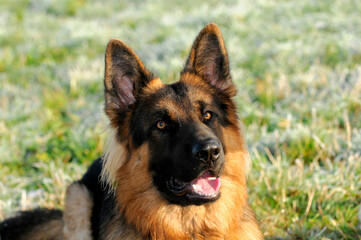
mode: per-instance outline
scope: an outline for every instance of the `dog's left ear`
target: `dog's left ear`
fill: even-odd
[[[193,45],[184,69],[182,73],[189,72],[194,73],[200,76],[211,85],[219,90],[224,92],[232,97],[237,94],[232,82],[229,67],[229,61],[224,41],[219,28],[216,24],[212,23],[206,26],[198,35]]]

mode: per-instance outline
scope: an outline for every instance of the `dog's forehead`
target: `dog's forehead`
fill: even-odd
[[[199,86],[187,83],[181,82],[176,82],[176,83],[165,85],[161,92],[159,90],[159,95],[155,93],[156,104],[160,106],[166,106],[172,103],[178,106],[182,107],[186,107],[189,105],[193,106],[201,102],[205,104],[211,104],[214,98],[203,88]]]
[[[180,81],[170,84],[165,84],[161,83],[160,79],[156,79],[151,81],[145,92],[147,96],[147,103],[151,105],[151,109],[155,111],[160,110],[164,110],[168,113],[172,115],[182,116],[186,117],[198,110],[203,106],[207,105],[212,104],[213,98],[209,91],[207,91],[207,85],[203,84],[199,84],[199,82],[195,81]]]
[[[209,84],[205,82],[202,78],[194,74],[189,73],[185,73],[181,75],[181,79],[177,82],[169,84],[163,84],[160,78],[158,77],[150,81],[146,87],[145,92],[149,95],[156,95],[161,92],[163,98],[164,97],[176,99],[185,99],[187,98],[192,101],[196,101],[202,99],[207,102],[211,102],[213,98],[211,93]]]

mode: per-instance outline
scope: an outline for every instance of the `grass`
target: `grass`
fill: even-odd
[[[208,22],[215,22],[220,26],[228,47],[234,81],[238,88],[239,115],[245,124],[253,165],[249,175],[250,202],[261,221],[263,231],[268,239],[361,239],[361,234],[358,228],[357,211],[361,201],[361,81],[361,2],[350,0],[313,0],[201,1],[95,1],[5,0],[0,3],[0,220],[15,211],[40,206],[62,208],[64,201],[64,192],[69,183],[80,177],[90,163],[102,153],[105,136],[106,121],[102,112],[103,92],[104,51],[108,40],[114,37],[122,39],[132,47],[150,68],[166,82],[176,81],[195,36]]]

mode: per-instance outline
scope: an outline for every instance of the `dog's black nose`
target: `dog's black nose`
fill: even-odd
[[[195,143],[192,148],[192,153],[195,158],[195,159],[199,160],[203,162],[213,162],[217,160],[220,154],[221,150],[220,145],[218,141],[214,139],[204,141]]]

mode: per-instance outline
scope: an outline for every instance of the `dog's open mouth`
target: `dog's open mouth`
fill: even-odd
[[[210,200],[218,198],[220,192],[219,190],[221,185],[221,181],[219,177],[213,176],[209,171],[205,171],[202,175],[190,182],[185,182],[175,178],[171,177],[167,183],[167,187],[174,195],[178,196],[182,196],[186,195],[187,197],[192,198]]]

